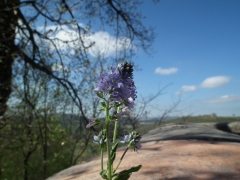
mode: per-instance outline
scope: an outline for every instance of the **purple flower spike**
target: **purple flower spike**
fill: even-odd
[[[119,142],[124,144],[128,142],[129,142],[129,141],[131,138],[131,134],[127,135],[125,135],[123,141],[121,141]]]
[[[102,93],[105,97],[107,96],[110,100],[112,102],[120,102],[120,103],[124,102],[124,104],[130,108],[134,107],[134,102],[133,102],[137,96],[136,95],[136,88],[134,84],[133,77],[133,65],[129,63],[125,62],[120,64],[119,64],[117,68],[111,67],[111,72],[110,74],[106,73],[101,74],[98,80],[97,87],[93,90],[97,93]]]
[[[93,135],[94,141],[92,142],[97,143],[101,145],[102,145],[106,142],[106,138],[104,141],[103,139],[98,137],[99,136],[94,135],[94,137]]]
[[[143,146],[138,142],[134,147],[134,152],[137,152],[138,154],[138,150]]]
[[[124,107],[120,112],[116,114],[116,117],[119,118],[124,115],[128,115],[130,112],[128,107]]]
[[[99,141],[99,137],[95,135],[94,136],[94,142],[98,142]]]

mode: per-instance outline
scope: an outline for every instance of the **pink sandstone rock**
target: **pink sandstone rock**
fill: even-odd
[[[121,170],[141,164],[143,166],[140,171],[132,174],[130,180],[163,180],[167,179],[176,180],[240,180],[240,143],[218,142],[191,140],[170,140],[168,141],[155,141],[143,143],[139,153],[133,152],[132,150],[128,151],[119,169]],[[50,180],[102,180],[99,174],[100,168],[100,161],[98,157],[91,160],[91,161],[71,167],[47,179]],[[117,152],[116,160],[119,159],[123,152],[123,148]],[[106,158],[105,163],[106,165]]]

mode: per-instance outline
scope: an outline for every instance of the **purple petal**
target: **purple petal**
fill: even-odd
[[[88,118],[89,120],[89,124],[87,124],[86,128],[89,128],[95,125],[96,123],[96,119],[94,118]]]
[[[98,142],[99,140],[98,136],[94,135],[93,137],[95,142]]]

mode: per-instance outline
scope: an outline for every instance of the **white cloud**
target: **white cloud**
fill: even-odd
[[[156,67],[155,73],[157,74],[164,75],[168,75],[176,73],[178,70],[178,68],[173,67],[164,69],[160,67],[158,67],[157,69]]]
[[[64,67],[60,64],[54,63],[51,67],[52,71],[61,72],[61,71],[70,72],[70,70],[68,68]]]
[[[190,91],[194,91],[198,89],[197,88],[196,86],[182,86],[181,91],[182,92]]]
[[[200,87],[205,88],[214,88],[226,85],[227,84],[230,82],[230,77],[224,76],[215,76],[213,77],[207,78],[201,83]]]
[[[174,93],[178,95],[184,93],[182,92],[196,91],[198,88],[196,86],[192,85],[193,86],[182,86],[181,90]]]
[[[89,52],[92,56],[96,56],[98,53],[102,53],[106,56],[111,56],[115,54],[117,49],[118,53],[119,51],[123,51],[125,49],[135,48],[133,44],[132,45],[130,39],[123,37],[118,38],[118,39],[113,36],[111,36],[108,32],[104,31],[98,31],[85,38],[87,42],[92,43],[90,42],[94,42],[94,46],[91,48],[90,48]]]
[[[129,38],[123,37],[116,38],[105,31],[97,31],[93,33],[86,31],[87,32],[80,35],[83,40],[86,47],[92,45],[88,50],[89,54],[95,57],[95,56],[99,55],[99,53],[103,54],[107,57],[112,56],[116,53],[116,49],[119,52],[130,48],[134,49],[136,48],[131,42]],[[65,50],[69,47],[73,49],[77,49],[75,48],[82,49],[83,47],[81,43],[80,45],[80,41],[78,32],[72,29],[71,29],[67,26],[61,26],[61,31],[59,27],[55,26],[49,26],[44,30],[49,32],[48,34],[50,39],[54,40],[58,48]],[[80,23],[80,26],[86,29],[84,25]],[[38,29],[43,31],[43,27],[39,27]],[[62,42],[62,41],[69,42],[67,46],[66,43]],[[70,53],[72,52],[73,53],[75,51],[71,51]]]
[[[190,85],[192,86],[182,86],[181,90],[178,92],[176,93],[178,94],[182,93],[181,92],[194,91],[200,88],[214,88],[226,85],[227,84],[230,82],[230,77],[226,76],[214,76],[212,77],[207,78],[199,85],[201,86]]]
[[[62,71],[63,67],[62,65],[55,63],[51,66],[51,69],[54,71]]]
[[[145,105],[146,104],[142,103],[138,105],[141,107],[144,107]]]
[[[240,95],[226,95],[216,98],[211,98],[204,101],[206,103],[214,104],[215,103],[224,103],[236,101],[240,101]]]

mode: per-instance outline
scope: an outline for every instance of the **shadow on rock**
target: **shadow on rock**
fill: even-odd
[[[215,128],[219,130],[227,132],[232,133],[239,135],[240,135],[240,122],[222,122],[220,123],[216,123]]]

